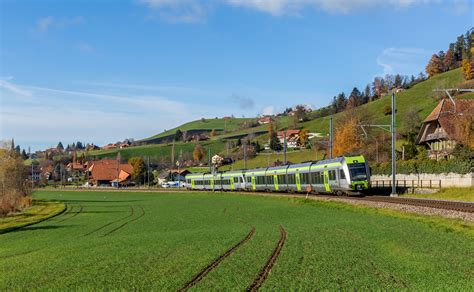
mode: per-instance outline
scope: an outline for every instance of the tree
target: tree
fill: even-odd
[[[63,146],[62,142],[59,142],[56,148],[59,152],[62,152],[64,150],[64,146]]]
[[[132,173],[132,179],[138,184],[144,183],[143,182],[145,177],[146,169],[144,160],[140,157],[133,157],[128,160],[128,162],[132,167],[133,168]]]
[[[403,132],[402,132],[405,137],[411,137],[409,136],[415,137],[418,133],[421,126],[422,121],[418,113],[419,113],[419,109],[415,108],[410,108],[407,112],[404,117],[402,122],[403,126]]]
[[[216,135],[216,130],[214,129],[213,128],[210,134],[211,137],[215,137]]]
[[[174,141],[179,142],[177,141],[182,141],[183,139],[183,134],[181,130],[179,129],[177,129],[174,136]]]
[[[471,73],[472,69],[471,67],[471,63],[468,59],[464,59],[463,61],[462,59],[462,68],[463,74],[465,79],[468,80],[472,79],[474,76],[473,77]]]
[[[445,72],[446,70],[444,65],[445,61],[445,55],[444,50],[443,52],[442,50],[438,52],[438,57],[440,61],[441,71],[441,72]]]
[[[295,108],[294,114],[297,120],[300,121],[305,121],[306,119],[306,108],[302,105],[297,105]]]
[[[444,67],[446,71],[448,71],[456,68],[456,63],[453,50],[454,50],[452,43],[446,54],[444,58]]]
[[[82,143],[83,142],[77,141],[76,146],[77,149],[80,150],[84,149],[84,147]]]
[[[401,75],[400,74],[396,74],[394,82],[394,87],[396,88],[400,88],[402,87],[403,79]]]
[[[332,105],[334,112],[341,112],[345,110],[347,105],[347,98],[346,98],[344,93],[342,92],[338,94],[338,96],[333,98],[333,102]]]
[[[269,147],[274,151],[280,151],[282,150],[282,146],[279,139],[278,138],[277,133],[273,132],[272,133],[270,137]]]
[[[334,137],[333,152],[334,156],[340,156],[348,154],[354,154],[354,152],[358,151],[362,143],[360,136],[357,131],[358,126],[359,122],[357,118],[353,116],[348,116],[341,120],[338,126],[336,127]]]
[[[0,149],[0,216],[4,216],[13,211],[17,211],[31,203],[31,199],[26,198],[29,192],[26,184],[24,183],[27,177],[27,169],[22,160],[13,150]]]
[[[437,54],[433,54],[429,62],[426,67],[426,73],[427,73],[429,77],[435,76],[435,75],[443,72],[443,63],[442,61]]]
[[[201,145],[197,144],[196,143],[193,152],[193,158],[196,162],[200,162],[204,155],[204,150]]]
[[[23,160],[27,160],[29,158],[24,148],[21,153],[21,156]]]
[[[308,130],[306,129],[302,129],[300,132],[299,138],[299,142],[302,147],[306,147],[307,144],[309,139],[308,134]]]
[[[350,109],[353,108],[357,107],[363,104],[363,96],[361,92],[359,91],[357,87],[354,87],[349,97],[346,108]]]
[[[372,100],[372,96],[371,91],[370,84],[367,84],[364,91],[364,103],[366,103]]]

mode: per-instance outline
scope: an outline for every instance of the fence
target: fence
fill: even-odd
[[[430,188],[441,189],[441,180],[410,180],[405,179],[401,180],[396,180],[396,187],[411,188]],[[392,180],[372,180],[371,183],[371,187],[374,188],[383,188],[387,187],[387,188],[392,186]]]

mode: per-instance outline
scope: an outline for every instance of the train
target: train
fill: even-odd
[[[340,195],[357,195],[362,193],[369,188],[370,182],[370,171],[367,160],[361,155],[359,156],[346,156],[317,161],[311,161],[295,164],[273,167],[242,170],[235,170],[211,173],[192,173],[185,176],[185,187],[189,190],[224,191],[255,191],[278,192],[311,193],[320,193]]]

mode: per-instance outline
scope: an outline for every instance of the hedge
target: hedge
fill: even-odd
[[[462,161],[454,159],[438,161],[429,159],[430,160],[417,160],[397,161],[396,166],[398,174],[415,174],[430,173],[434,174],[449,173],[455,173],[464,174],[469,173],[474,171],[474,160],[466,160]],[[372,174],[375,175],[391,175],[391,162],[386,162],[388,163],[371,164]]]

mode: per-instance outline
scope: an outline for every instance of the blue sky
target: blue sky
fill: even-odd
[[[349,92],[355,85],[362,89],[375,76],[388,73],[417,74],[422,71],[431,54],[443,50],[460,35],[473,26],[474,11],[472,1],[382,0],[200,0],[60,1],[0,1],[0,139],[14,138],[24,148],[39,149],[55,145],[61,140],[65,145],[74,141],[93,142],[100,145],[131,137],[141,139],[194,119],[230,115],[249,117],[281,110],[288,106],[305,103],[318,107],[327,105],[339,91]]]

